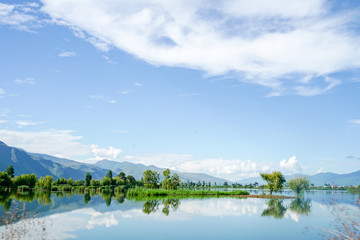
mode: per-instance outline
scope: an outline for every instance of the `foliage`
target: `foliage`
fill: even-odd
[[[54,181],[54,185],[61,185],[68,184],[68,181],[64,178],[60,178]]]
[[[8,174],[7,172],[0,172],[0,186],[3,187],[11,187],[12,183],[12,179],[11,178]]]
[[[110,170],[108,170],[107,174],[104,176],[110,179],[114,178],[113,177],[112,171]]]
[[[285,179],[281,172],[277,171],[275,171],[271,173],[260,173],[261,178],[267,182],[267,185],[270,190],[270,195],[272,195],[272,192],[275,191],[281,191],[286,180]]]
[[[51,191],[53,177],[48,175],[44,177],[42,177],[37,181],[36,186],[37,188]]]
[[[102,180],[102,185],[105,186],[110,186],[111,184],[111,178],[107,177],[104,177]]]
[[[200,190],[196,190],[182,189],[174,190],[158,189],[154,189],[142,188],[136,187],[138,188],[133,188],[129,189],[127,193],[127,197],[146,196],[167,196],[172,195],[181,196],[181,195],[185,196],[189,195],[196,196],[226,196],[245,195],[249,195],[249,192],[243,190],[227,191],[222,191]]]
[[[90,186],[96,187],[100,187],[101,185],[101,184],[100,180],[98,180],[92,179],[90,182]]]
[[[85,186],[89,186],[90,184],[90,180],[91,182],[92,178],[91,174],[87,172],[85,175],[85,181],[84,179],[85,183]]]
[[[298,177],[293,179],[292,179],[288,182],[289,184],[289,188],[296,193],[297,198],[301,195],[303,195],[304,191],[308,191],[309,189],[310,184],[308,179],[305,177]]]
[[[154,189],[159,188],[159,179],[160,181],[159,173],[158,173],[155,171],[147,170],[143,173],[144,185],[146,188],[150,188]]]
[[[13,181],[16,186],[26,185],[30,187],[28,188],[34,188],[36,183],[37,179],[35,175],[36,174],[23,174],[23,175],[15,177]]]
[[[7,174],[8,172],[8,175],[12,178],[14,178],[15,174],[15,173],[14,169],[12,165],[9,165],[5,171]]]
[[[181,182],[181,181],[178,175],[176,174],[174,174],[171,178],[170,175],[170,171],[171,170],[167,169],[163,171],[164,179],[161,183],[163,189],[171,189],[176,190],[179,186]]]
[[[126,178],[126,174],[124,172],[120,172],[118,175],[118,176],[121,180],[125,180]]]

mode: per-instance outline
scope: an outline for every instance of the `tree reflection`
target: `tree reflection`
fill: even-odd
[[[168,216],[170,212],[170,208],[172,208],[174,212],[175,211],[176,211],[180,205],[180,200],[178,199],[163,199],[162,204],[163,202],[164,208],[163,206],[162,212],[167,216]]]
[[[303,198],[298,198],[294,200],[290,203],[289,209],[292,211],[297,213],[301,215],[305,215],[308,216],[311,211],[311,201],[310,199],[306,199],[306,200]]]
[[[268,201],[268,208],[264,210],[263,211],[261,215],[262,216],[266,216],[273,217],[276,219],[281,219],[283,218],[285,214],[287,209],[283,204],[283,200],[281,199],[272,199]]]
[[[143,204],[142,211],[147,214],[153,213],[157,212],[159,207],[159,202],[161,201],[157,200],[149,200],[147,201]]]

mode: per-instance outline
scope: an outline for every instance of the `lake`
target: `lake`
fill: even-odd
[[[145,239],[268,239],[321,239],[326,238],[324,229],[334,229],[336,216],[349,210],[350,215],[355,213],[359,218],[359,208],[355,203],[358,196],[350,194],[345,191],[310,191],[301,199],[274,200],[251,198],[190,198],[180,199],[176,198],[126,199],[123,194],[115,195],[108,193],[97,194],[47,193],[30,193],[26,194],[8,193],[0,195],[0,215],[2,219],[0,230],[3,239],[20,237],[20,239]],[[282,195],[295,196],[291,191],[283,191]],[[251,194],[260,192],[253,190]]]

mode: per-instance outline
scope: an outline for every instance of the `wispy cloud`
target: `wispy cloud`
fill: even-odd
[[[5,91],[4,89],[0,88],[0,98],[4,96],[6,92]]]
[[[134,84],[135,87],[142,87],[144,85],[140,84],[142,83],[136,82]]]
[[[28,126],[33,126],[38,125],[44,123],[42,122],[29,121],[21,120],[17,120],[19,121],[15,121],[15,124],[21,127]]]
[[[90,146],[82,144],[78,141],[83,137],[74,135],[73,131],[67,130],[59,130],[49,129],[51,130],[35,131],[20,131],[4,130],[0,130],[1,141],[3,141],[7,144],[11,146],[19,147],[31,152],[48,154],[61,157],[67,157],[69,158],[79,156],[87,155],[91,154],[91,150]]]
[[[108,103],[113,103],[111,104],[117,103],[117,101],[113,99],[111,99],[102,95],[89,95],[89,97],[93,99],[102,101]]]
[[[117,64],[117,62],[113,60],[109,57],[105,55],[103,55],[103,58],[110,64]]]
[[[15,84],[20,84],[18,85],[23,84],[34,85],[36,84],[35,79],[31,78],[23,78],[25,79],[16,78],[14,81]]]
[[[41,19],[40,21],[36,14],[38,11],[40,6],[36,2],[35,4],[31,3],[17,4],[8,4],[0,3],[0,25],[9,25],[19,30],[30,31],[32,27],[37,27],[41,25]]]
[[[136,1],[118,3],[107,0],[101,2],[89,1],[43,0],[43,10],[53,17],[64,22],[76,30],[76,35],[90,42],[89,38],[93,37],[97,40],[92,43],[98,48],[107,51],[112,46],[130,53],[152,64],[159,66],[178,66],[205,71],[209,75],[231,75],[243,82],[261,85],[272,89],[272,96],[294,93],[305,96],[311,96],[322,94],[338,85],[339,81],[330,80],[328,75],[341,71],[360,67],[360,35],[353,26],[358,24],[360,13],[355,9],[343,9],[335,13],[331,10],[333,2],[321,0],[279,0],[270,4],[267,0],[245,1],[187,2],[176,0],[170,3],[156,0],[148,2]],[[319,83],[312,87],[307,85],[312,79],[305,82],[298,81],[306,76],[321,77],[326,85]]]
[[[0,119],[0,124],[3,124],[9,122],[6,120]]]
[[[66,51],[61,53],[57,56],[62,57],[71,57],[76,56],[76,52],[70,51]]]
[[[360,119],[352,119],[354,120],[350,120],[349,123],[356,126],[360,126]]]

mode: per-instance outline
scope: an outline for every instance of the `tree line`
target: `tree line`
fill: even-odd
[[[7,188],[15,188],[26,189],[31,188],[46,190],[72,190],[76,187],[104,188],[113,188],[120,187],[121,190],[138,186],[150,189],[156,189],[175,190],[181,187],[181,188],[204,187],[211,187],[211,184],[206,182],[196,184],[191,182],[183,183],[182,182],[176,173],[171,176],[170,170],[166,169],[162,173],[164,179],[160,182],[160,173],[150,170],[143,171],[143,176],[141,180],[137,180],[131,175],[126,176],[125,172],[121,172],[117,175],[113,176],[113,173],[110,169],[101,180],[93,179],[91,173],[87,172],[84,177],[84,180],[74,180],[70,177],[70,179],[60,178],[53,181],[53,177],[48,175],[38,179],[34,174],[24,174],[20,176],[15,176],[15,171],[12,165],[9,165],[7,169],[0,173],[0,187]],[[270,189],[270,196],[274,192],[281,191],[283,188],[286,181],[284,176],[280,171],[275,171],[271,173],[260,173],[260,177],[267,182],[266,188]],[[309,190],[310,185],[309,180],[305,177],[297,177],[299,178],[292,179],[288,182],[289,188],[295,192],[297,197],[301,196],[305,191]],[[258,185],[256,182],[253,187]]]

